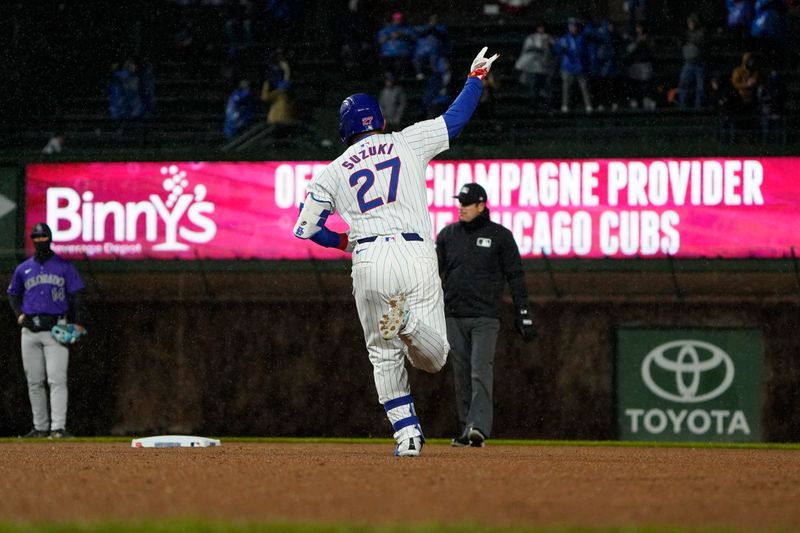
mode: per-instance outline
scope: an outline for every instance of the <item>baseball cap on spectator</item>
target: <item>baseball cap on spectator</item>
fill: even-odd
[[[480,185],[476,183],[467,183],[461,187],[458,194],[452,198],[457,198],[462,205],[467,205],[476,204],[482,202],[486,202],[486,197],[487,197],[485,189]]]
[[[46,223],[40,222],[41,223],[36,223],[33,227],[31,231],[30,238],[38,237],[47,237],[52,239],[52,232],[50,228]]]

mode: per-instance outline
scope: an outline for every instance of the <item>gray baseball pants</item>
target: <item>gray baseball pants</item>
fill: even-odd
[[[68,396],[67,383],[67,373],[69,358],[69,350],[54,339],[49,331],[33,332],[27,328],[22,328],[21,345],[23,367],[26,375],[34,427],[40,431],[48,431],[52,429],[64,429],[66,425]],[[48,396],[45,382],[49,388],[49,410],[48,407]]]
[[[491,435],[493,419],[493,372],[496,342],[500,326],[499,319],[481,317],[471,318],[461,318],[447,317],[446,322],[448,339],[451,349],[449,358],[452,362],[454,378],[456,407],[460,436],[471,427],[479,429],[487,437]]]

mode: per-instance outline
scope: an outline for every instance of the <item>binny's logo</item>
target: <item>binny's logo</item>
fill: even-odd
[[[209,242],[216,236],[217,225],[210,217],[215,208],[214,204],[206,200],[207,190],[204,184],[196,184],[190,191],[186,172],[176,165],[162,166],[160,172],[163,177],[162,188],[168,194],[165,200],[157,194],[150,194],[147,201],[132,202],[96,201],[91,190],[81,192],[68,187],[49,187],[46,196],[47,223],[53,230],[53,242],[73,241],[79,239],[86,243],[97,243],[107,241],[106,231],[110,228],[114,242],[135,242],[140,240],[139,229],[143,219],[144,240],[151,242],[164,241],[151,247],[155,251],[187,251],[191,247],[180,240],[197,244]]]

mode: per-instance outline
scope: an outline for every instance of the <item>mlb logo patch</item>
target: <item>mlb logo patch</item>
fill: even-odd
[[[362,118],[362,126],[368,127],[372,125],[373,120],[373,116],[367,116]]]
[[[476,243],[478,247],[490,248],[492,240],[489,238],[478,238]]]

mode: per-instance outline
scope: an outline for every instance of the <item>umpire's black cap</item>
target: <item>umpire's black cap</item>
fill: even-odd
[[[482,202],[486,202],[487,195],[485,189],[480,185],[476,183],[467,183],[460,188],[459,194],[453,197],[457,198],[462,205],[467,205],[476,204]]]
[[[31,238],[38,237],[46,237],[52,239],[52,232],[49,226],[45,222],[41,222],[35,224],[32,229],[30,236]]]

